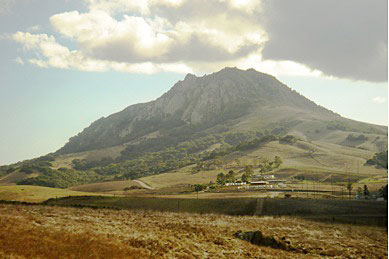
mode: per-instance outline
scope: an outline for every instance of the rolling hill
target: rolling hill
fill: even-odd
[[[96,121],[76,136],[71,138],[65,146],[58,151],[59,155],[94,150],[122,145],[135,145],[146,139],[156,139],[173,141],[186,140],[199,133],[206,134],[213,132],[224,132],[228,131],[241,132],[252,130],[267,130],[277,133],[281,131],[291,132],[305,138],[318,139],[325,138],[329,141],[337,141],[330,130],[339,130],[382,134],[386,134],[386,128],[379,126],[348,120],[316,104],[285,85],[272,76],[250,69],[245,71],[234,68],[225,68],[219,72],[201,77],[188,74],[183,81],[179,81],[166,93],[154,101],[130,106],[122,111]]]
[[[364,166],[364,162],[376,153],[387,149],[387,127],[350,120],[314,103],[282,83],[272,76],[249,69],[226,68],[218,72],[200,77],[189,74],[156,100],[146,103],[132,105],[119,112],[98,120],[72,138],[57,152],[35,159],[0,168],[0,185],[23,184],[65,188],[72,187],[76,190],[95,190],[107,188],[111,190],[122,190],[124,181],[140,178],[153,187],[163,187],[185,183],[208,182],[215,179],[216,173],[226,170],[234,159],[249,161],[254,157],[262,157],[281,156],[284,162],[280,172],[314,172],[324,179],[326,174],[341,175],[345,173],[345,164],[358,165],[358,180],[385,174],[385,170]],[[197,164],[220,159],[224,165],[201,175],[194,175],[188,172]],[[112,185],[88,185],[92,183],[114,181],[119,183],[116,189]],[[283,143],[284,136],[289,136],[290,143]],[[237,171],[244,169],[242,165]],[[73,187],[83,185],[79,188]]]

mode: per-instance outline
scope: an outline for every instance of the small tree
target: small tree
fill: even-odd
[[[353,188],[353,185],[350,181],[347,185],[347,189],[349,192],[349,198],[351,198],[351,192]]]
[[[269,172],[273,170],[273,162],[270,162],[267,158],[263,158],[260,165],[259,164],[260,172],[263,173]]]
[[[249,182],[251,178],[251,175],[249,173],[245,172],[245,174],[244,172],[241,178],[242,182]]]
[[[385,185],[385,186],[379,189],[380,196],[384,198],[384,200],[388,200],[388,185]]]
[[[219,173],[217,176],[217,183],[221,185],[225,185],[224,184],[226,180],[226,177],[224,173]]]
[[[245,169],[244,170],[247,174],[252,175],[254,172],[252,166],[245,166]]]
[[[227,176],[227,178],[230,182],[234,182],[235,180],[235,172],[232,170],[230,170],[227,174],[226,178]]]
[[[275,168],[279,168],[280,166],[283,162],[279,156],[275,156],[273,166]]]
[[[198,197],[198,192],[202,191],[203,190],[207,187],[206,186],[201,184],[195,184],[194,189],[195,190],[197,194],[197,199]]]
[[[366,198],[367,195],[368,197],[370,193],[369,192],[367,185],[364,185],[364,188],[363,193]]]

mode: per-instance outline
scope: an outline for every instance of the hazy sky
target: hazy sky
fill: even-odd
[[[234,66],[244,69],[251,68],[277,76],[280,80],[315,102],[349,118],[383,125],[387,125],[387,89],[388,55],[387,0],[292,0],[147,0],[141,1],[115,0],[0,0],[0,165],[45,154],[57,150],[71,137],[100,117],[109,115],[135,103],[149,101],[158,97],[189,72],[200,75],[217,71],[226,66]]]

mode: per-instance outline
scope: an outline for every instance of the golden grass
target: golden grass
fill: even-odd
[[[363,166],[365,159],[372,157],[374,153],[370,151],[347,147],[321,142],[314,142],[310,143],[303,141],[299,141],[295,146],[281,144],[276,141],[273,141],[255,150],[247,152],[240,152],[234,155],[239,158],[242,164],[240,168],[232,168],[236,172],[243,170],[245,164],[252,165],[254,158],[263,157],[273,159],[276,155],[281,157],[283,161],[282,168],[287,168],[295,170],[297,172],[302,172],[307,175],[311,174],[316,175],[321,179],[325,176],[330,174],[344,178],[347,178],[349,174],[358,176],[362,178],[378,177],[383,178],[387,177],[386,171],[382,169],[377,169],[373,166]],[[224,168],[218,170],[204,171],[194,174],[190,171],[193,166],[188,166],[174,171],[152,176],[140,178],[144,182],[156,188],[163,188],[183,184],[205,184],[211,181],[216,183],[216,175],[221,172],[225,173],[230,170],[229,166],[235,165],[232,158],[231,163]],[[309,153],[310,149],[315,150],[313,159]],[[296,174],[285,172],[284,177]],[[345,163],[348,164],[348,171],[345,170]]]
[[[135,186],[141,187],[140,186],[140,184],[134,181],[130,180],[125,180],[123,181],[112,181],[97,183],[88,184],[76,186],[67,189],[69,189],[69,190],[85,192],[106,192],[117,191],[121,191],[128,187]]]
[[[381,258],[387,256],[387,230],[383,228],[345,225],[338,224],[334,225],[287,217],[264,217],[208,215],[142,211],[121,211],[32,206],[10,205],[0,205],[0,256],[7,257],[42,258],[200,258],[305,258],[338,256],[344,258]],[[307,250],[307,254],[292,252],[256,245],[234,238],[233,234],[239,230],[246,231],[261,230],[266,236],[285,237],[294,245],[302,246]]]
[[[119,146],[112,147],[108,148],[104,148],[99,150],[94,150],[76,153],[74,153],[63,155],[56,157],[55,161],[52,162],[53,166],[53,168],[57,169],[61,167],[70,168],[72,168],[72,160],[77,159],[96,160],[100,160],[103,158],[110,157],[114,159],[120,156],[120,152],[124,149],[125,149],[125,146],[121,145]]]
[[[171,172],[150,176],[140,178],[140,180],[151,186],[155,188],[159,188],[168,187],[176,185],[189,184],[207,184],[211,181],[216,182],[217,174],[225,170],[217,170],[203,171],[194,174],[190,171],[193,166],[188,166],[172,172]]]
[[[39,173],[33,173],[29,174],[21,172],[18,170],[17,170],[0,178],[0,186],[16,185],[17,182],[22,180],[25,179],[39,176]]]
[[[29,202],[38,203],[51,198],[71,196],[100,196],[103,194],[82,192],[69,190],[37,186],[21,185],[15,185],[13,186],[0,186],[0,200]]]

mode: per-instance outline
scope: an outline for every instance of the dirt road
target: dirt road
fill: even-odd
[[[154,188],[147,184],[139,180],[134,180],[132,181],[136,182],[142,187],[146,189],[153,190]]]

